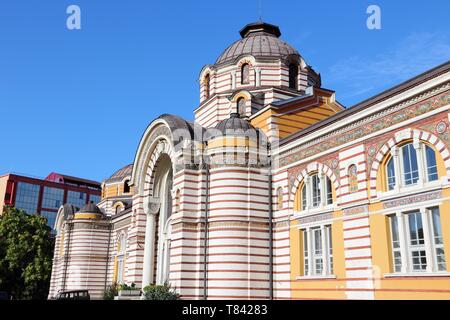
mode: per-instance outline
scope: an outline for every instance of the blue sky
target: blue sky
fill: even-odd
[[[99,180],[105,179],[120,167],[132,162],[141,136],[147,125],[161,113],[174,113],[191,120],[199,97],[197,77],[203,65],[214,62],[223,49],[239,38],[238,32],[242,26],[259,18],[258,1],[183,1],[139,0],[129,1],[83,0],[5,0],[0,3],[0,108],[2,147],[0,151],[0,173],[16,172],[43,178],[52,171]],[[339,101],[348,107],[448,60],[450,56],[450,1],[436,0],[424,2],[398,1],[310,1],[262,0],[262,19],[280,26],[283,39],[297,48],[309,64],[322,75],[323,87],[335,90]],[[372,3],[381,7],[382,30],[369,30],[366,26],[366,9]],[[66,25],[66,7],[74,3],[81,8],[81,30],[67,30]]]

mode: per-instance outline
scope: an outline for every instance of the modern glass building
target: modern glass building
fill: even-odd
[[[71,204],[77,207],[81,207],[90,202],[96,203],[100,202],[101,196],[101,184],[98,182],[80,178],[55,173],[51,173],[44,179],[40,179],[13,174],[7,174],[0,176],[0,213],[3,212],[3,206],[12,206],[25,211],[29,214],[39,214],[47,218],[48,225],[53,228],[57,212],[60,206],[64,204]]]

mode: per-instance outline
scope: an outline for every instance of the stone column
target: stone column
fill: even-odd
[[[407,241],[407,237],[405,227],[405,223],[403,214],[399,211],[396,214],[398,230],[399,241],[400,245],[401,263],[401,273],[407,273],[409,270],[407,266],[408,266],[408,255],[407,248],[408,244]]]
[[[320,174],[319,172],[319,177],[320,195],[320,207],[323,208],[326,204],[326,180],[325,175],[322,171]]]
[[[394,171],[395,181],[394,190],[399,190],[402,183],[402,174],[400,168],[399,151],[397,146],[393,146],[391,149],[391,154],[393,158],[394,164]]]
[[[321,225],[320,230],[321,228],[321,234],[322,254],[322,262],[323,264],[322,275],[325,276],[328,274],[328,264],[327,253],[328,251],[326,239],[327,239],[326,233],[327,229],[326,229],[325,225]]]
[[[306,197],[306,210],[312,208],[312,195],[311,180],[309,174],[305,179]]]
[[[151,284],[153,277],[153,273],[155,242],[155,218],[156,214],[159,210],[160,206],[159,200],[155,198],[147,198],[144,202],[144,211],[147,217],[145,237],[144,256],[143,274],[142,283],[142,289],[146,286]]]

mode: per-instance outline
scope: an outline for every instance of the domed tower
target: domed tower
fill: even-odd
[[[89,203],[79,210],[71,205],[65,205],[60,208],[57,215],[56,224],[57,235],[52,270],[52,278],[50,289],[49,297],[54,297],[59,291],[78,290],[88,290],[92,299],[101,299],[106,286],[105,275],[108,269],[109,257],[110,233],[110,221],[95,204]]]
[[[256,113],[269,103],[279,100],[296,97],[304,94],[307,87],[312,86],[320,86],[320,76],[310,67],[306,63],[296,49],[287,43],[280,39],[281,33],[279,27],[265,22],[255,22],[247,25],[240,30],[241,39],[235,42],[223,51],[214,64],[204,66],[199,76],[200,88],[200,105],[195,111],[195,121],[206,127],[213,127],[220,121],[229,117],[231,113],[239,113],[243,118],[248,118]]]
[[[99,208],[103,210],[107,216],[114,216],[130,208],[134,191],[133,187],[129,186],[129,183],[131,179],[131,173],[133,168],[133,164],[130,164],[121,168],[115,172],[107,179],[102,184],[102,201],[98,204]]]
[[[253,126],[245,119],[237,113],[233,112],[229,118],[220,121],[215,127],[206,130],[207,154],[209,165],[207,207],[207,246],[206,276],[207,280],[206,297],[210,299],[266,299],[270,297],[270,239],[269,180],[267,150],[268,146],[263,132]]]

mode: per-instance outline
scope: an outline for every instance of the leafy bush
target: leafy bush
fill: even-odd
[[[118,289],[119,291],[122,290],[139,290],[139,288],[136,288],[135,282],[130,285],[126,284],[122,284],[118,285]]]
[[[104,292],[104,300],[114,300],[114,297],[118,295],[119,287],[119,286],[115,281],[114,283],[108,286]]]
[[[166,282],[164,285],[150,285],[145,287],[144,290],[144,295],[146,300],[179,300],[180,298],[179,294]]]

